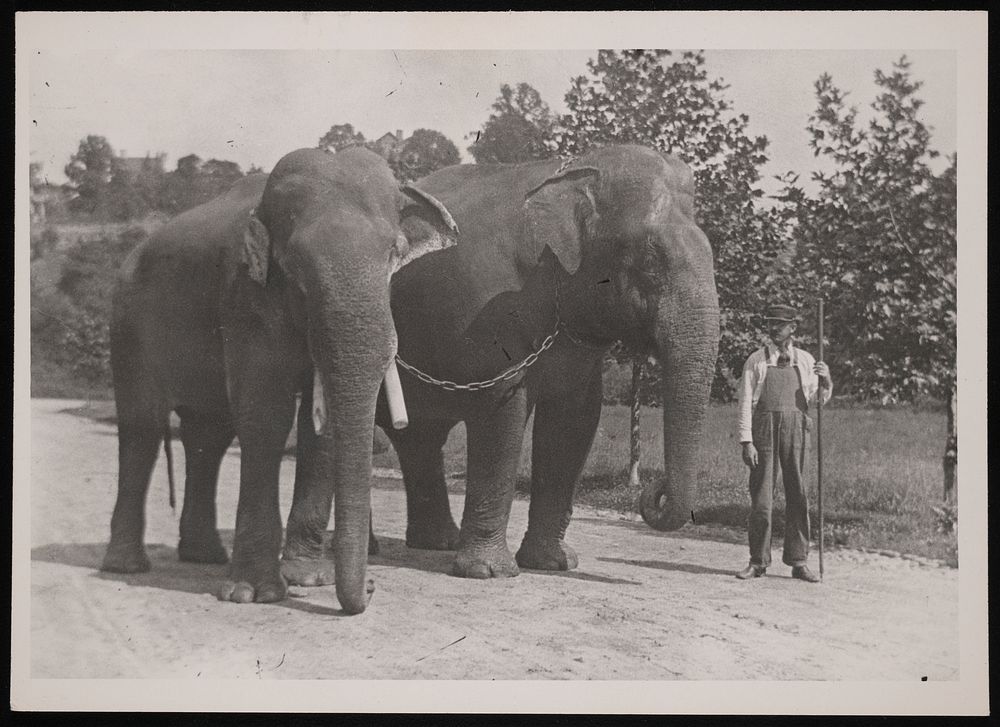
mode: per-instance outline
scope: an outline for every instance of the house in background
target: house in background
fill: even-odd
[[[402,146],[404,139],[402,130],[397,130],[394,134],[389,131],[369,145],[374,151],[384,158],[388,159]]]

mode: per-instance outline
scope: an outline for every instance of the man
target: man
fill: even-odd
[[[739,393],[738,431],[743,460],[750,468],[751,511],[748,524],[750,553],[750,564],[736,576],[747,579],[763,576],[770,563],[772,502],[779,469],[784,483],[786,510],[783,562],[792,567],[792,577],[812,583],[820,580],[807,566],[809,539],[808,503],[803,479],[811,420],[807,414],[809,404],[815,401],[821,389],[824,403],[831,397],[833,385],[828,366],[823,362],[816,362],[812,355],[791,345],[800,318],[793,307],[785,305],[770,305],[762,316],[771,342],[751,354],[744,366]]]

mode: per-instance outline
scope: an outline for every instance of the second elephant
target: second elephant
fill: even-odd
[[[677,529],[691,513],[700,442],[717,354],[719,314],[711,245],[694,220],[694,185],[691,170],[679,160],[642,146],[606,146],[564,163],[558,160],[509,165],[456,165],[431,174],[416,185],[448,206],[462,232],[455,247],[419,259],[392,280],[392,310],[399,337],[399,357],[411,426],[399,432],[390,428],[384,398],[380,396],[377,420],[391,438],[398,453],[407,493],[409,547],[457,549],[452,571],[459,576],[482,578],[517,575],[519,567],[554,570],[575,568],[578,558],[565,539],[577,485],[597,429],[602,403],[602,360],[615,341],[624,340],[632,350],[656,355],[662,366],[664,478],[647,486],[641,497],[641,515],[655,529]],[[506,534],[526,420],[534,412],[529,523],[515,560],[508,547]],[[442,447],[451,429],[464,420],[468,442],[465,504],[460,530],[454,525],[445,488]]]

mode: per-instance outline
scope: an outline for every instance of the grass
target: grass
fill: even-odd
[[[939,532],[938,517],[931,507],[942,504],[942,458],[945,414],[917,409],[826,408],[823,417],[823,469],[824,543],[829,545],[891,550],[957,563],[955,534]],[[714,404],[709,411],[695,498],[695,522],[745,529],[749,511],[748,470],[743,464],[734,431],[735,406]],[[623,512],[632,512],[640,491],[628,485],[626,471],[628,456],[628,409],[620,406],[605,407],[599,432],[576,501]],[[647,409],[642,412],[642,479],[646,481],[662,472],[662,430],[659,410]],[[816,450],[814,430],[807,479],[814,532],[818,526],[816,494]],[[783,534],[784,500],[780,484],[775,499],[774,536]]]

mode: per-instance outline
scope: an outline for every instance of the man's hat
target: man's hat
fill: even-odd
[[[801,319],[795,308],[785,305],[771,305],[766,308],[763,315],[763,320],[768,321],[799,322]]]

